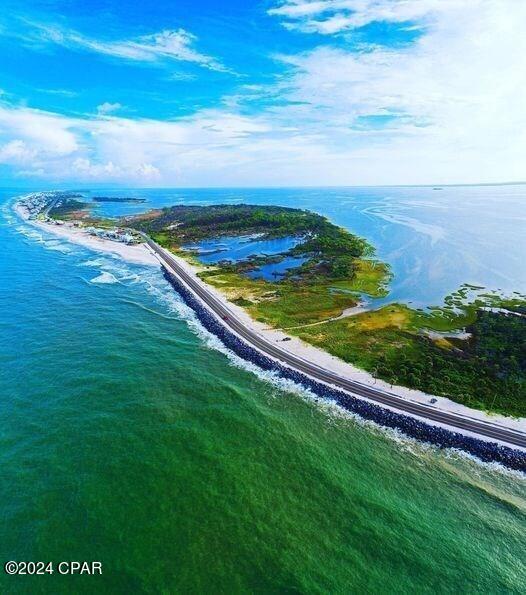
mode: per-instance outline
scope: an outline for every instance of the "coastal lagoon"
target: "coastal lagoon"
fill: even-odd
[[[278,262],[265,264],[258,267],[255,270],[246,272],[246,276],[253,279],[278,280],[289,274],[294,274],[294,270],[301,266],[305,261],[306,263],[308,259],[304,257],[295,257],[289,256]]]
[[[137,266],[65,242],[19,221],[9,208],[8,199],[22,191],[1,190],[0,333],[0,424],[0,493],[2,501],[1,550],[3,560],[102,560],[103,577],[22,577],[18,591],[37,592],[44,584],[55,592],[87,591],[136,592],[358,591],[381,592],[522,592],[526,579],[526,482],[520,475],[482,465],[460,454],[440,451],[363,423],[286,382],[278,382],[237,359],[206,333],[155,268]],[[392,299],[433,306],[465,282],[508,291],[526,291],[524,216],[525,187],[292,190],[162,190],[134,192],[149,201],[145,205],[105,203],[100,212],[119,214],[179,203],[198,204],[248,202],[309,208],[367,238],[393,270]],[[14,590],[12,577],[1,576],[2,593]],[[114,195],[134,196],[129,188]]]
[[[201,241],[196,244],[182,246],[185,249],[194,251],[201,262],[205,264],[214,264],[224,261],[233,263],[249,259],[256,256],[272,256],[286,252],[300,243],[302,238],[292,237],[264,239],[252,236],[225,236]],[[271,280],[282,277],[290,270],[300,266],[308,259],[301,257],[288,256],[277,262],[267,263],[245,273],[249,277],[255,279],[260,278]]]
[[[246,259],[251,256],[260,255],[275,255],[289,250],[301,242],[301,239],[292,237],[269,239],[262,239],[252,236],[229,236],[212,239],[204,240],[195,245],[186,245],[182,248],[195,250],[199,256],[199,260],[206,264],[214,264],[224,260],[232,262],[237,262]]]

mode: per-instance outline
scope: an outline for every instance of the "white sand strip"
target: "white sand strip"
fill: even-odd
[[[158,262],[149,249],[144,244],[130,245],[120,242],[99,238],[90,234],[85,229],[64,225],[56,225],[39,221],[27,219],[27,211],[22,207],[17,204],[14,208],[17,214],[27,223],[35,227],[62,238],[68,241],[96,251],[114,254],[127,261],[137,264],[157,266]]]

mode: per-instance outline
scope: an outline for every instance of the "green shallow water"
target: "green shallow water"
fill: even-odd
[[[526,582],[526,484],[523,478],[393,436],[315,401],[299,391],[289,391],[236,365],[201,331],[156,270],[141,268],[35,235],[3,212],[0,232],[4,252],[0,264],[0,559],[5,560],[101,560],[104,571],[102,577],[8,577],[0,575],[1,593],[235,593],[258,592],[307,593],[522,593]]]

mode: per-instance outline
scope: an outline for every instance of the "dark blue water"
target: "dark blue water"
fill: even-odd
[[[300,266],[309,259],[308,258],[300,257],[285,257],[282,261],[275,263],[270,263],[263,265],[252,271],[249,271],[245,273],[248,277],[254,279],[277,280],[285,276],[285,274]]]
[[[252,271],[248,271],[244,274],[252,279],[278,280],[287,273],[300,266],[305,262],[307,262],[308,258],[289,256],[278,262],[272,262],[268,264],[265,264]]]
[[[214,264],[221,261],[227,261],[236,262],[247,259],[251,256],[274,255],[286,252],[301,242],[301,238],[291,237],[272,239],[259,239],[254,236],[224,236],[220,237],[204,240],[196,244],[183,246],[184,248],[197,250],[199,253],[199,259],[206,264]]]
[[[256,256],[270,256],[284,253],[299,244],[302,240],[296,237],[291,237],[268,239],[258,239],[258,236],[224,236],[215,238],[203,240],[195,244],[183,246],[185,249],[197,251],[199,260],[205,264],[214,264],[222,261],[237,262]],[[258,279],[275,280],[285,275],[288,270],[295,268],[306,262],[306,258],[289,256],[284,258],[279,262],[265,264],[245,273],[249,278]]]

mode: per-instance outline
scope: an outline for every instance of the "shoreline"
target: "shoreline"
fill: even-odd
[[[397,430],[409,437],[441,448],[456,449],[474,456],[484,463],[496,463],[521,472],[526,472],[526,449],[479,433],[474,434],[470,431],[433,422],[418,415],[409,414],[359,396],[351,391],[343,390],[329,381],[321,380],[266,353],[232,329],[230,322],[225,322],[225,316],[219,317],[219,312],[226,312],[223,308],[211,308],[204,297],[201,289],[184,271],[176,272],[170,258],[166,261],[161,250],[160,257],[165,277],[196,315],[205,328],[217,337],[229,349],[243,359],[256,365],[260,368],[275,373],[279,376],[292,381],[309,390],[322,399],[330,399],[343,409],[358,415],[363,419],[375,422],[381,427]],[[160,247],[154,245],[153,248],[158,252]],[[172,261],[177,266],[177,261]]]
[[[245,326],[269,340],[278,344],[280,348],[302,359],[314,362],[327,370],[364,385],[386,390],[407,400],[422,404],[434,409],[441,410],[480,421],[499,425],[504,428],[526,432],[526,418],[515,418],[470,408],[446,398],[425,393],[397,385],[391,385],[382,380],[373,378],[370,374],[330,354],[280,330],[274,329],[251,318],[243,308],[231,302],[216,288],[203,282],[197,275],[198,269],[180,257],[170,253],[185,271],[198,281],[241,320]],[[99,252],[111,253],[130,262],[151,266],[159,266],[160,261],[146,244],[130,245],[92,236],[80,228],[54,225],[28,219],[27,214],[23,208],[15,204],[14,209],[18,216],[26,223],[71,242]],[[431,404],[431,399],[437,400]],[[444,427],[437,423],[437,427]]]
[[[366,371],[356,367],[318,348],[308,344],[298,338],[287,334],[281,330],[272,328],[255,320],[241,307],[231,302],[219,291],[214,287],[203,282],[195,273],[199,270],[183,259],[170,252],[171,257],[175,259],[184,270],[202,284],[227,308],[233,312],[237,318],[241,319],[246,327],[271,341],[278,343],[280,348],[303,359],[313,361],[326,369],[365,385],[383,389],[412,401],[427,405],[434,408],[454,413],[487,422],[497,423],[507,428],[526,432],[526,418],[515,418],[497,414],[492,414],[479,410],[470,408],[446,398],[429,394],[397,385],[392,385],[380,379],[375,379]],[[431,404],[430,399],[437,399],[436,403]]]
[[[115,255],[135,264],[154,266],[158,265],[158,261],[153,256],[145,244],[130,245],[120,242],[116,242],[92,236],[88,232],[81,228],[64,225],[54,225],[36,220],[30,220],[27,216],[27,211],[15,203],[13,208],[17,215],[27,224],[62,238],[72,243],[100,252],[110,253]]]

